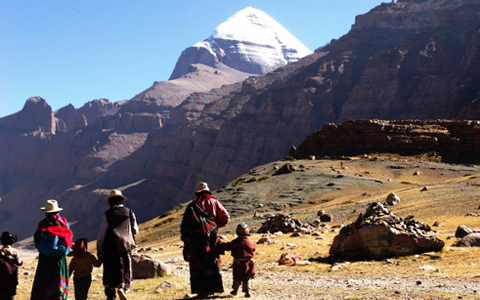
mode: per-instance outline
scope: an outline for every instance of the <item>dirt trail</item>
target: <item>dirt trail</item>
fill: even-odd
[[[299,271],[294,267],[289,267],[276,270],[258,270],[255,278],[251,280],[251,293],[253,299],[281,300],[286,299],[323,299],[327,300],[354,299],[480,299],[480,276],[465,280],[434,275],[403,277],[394,276],[390,277],[370,278],[361,274],[355,274],[351,277],[330,273],[316,273]],[[210,299],[219,299],[231,297],[229,293],[232,280],[231,270],[224,269],[223,274],[225,293]],[[188,287],[189,277],[188,266],[182,263],[173,265],[175,275],[179,277]],[[239,293],[234,299],[243,299],[243,293]]]

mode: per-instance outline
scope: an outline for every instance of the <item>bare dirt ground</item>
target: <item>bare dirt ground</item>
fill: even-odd
[[[272,243],[258,245],[256,254],[257,276],[251,281],[252,299],[480,299],[480,278],[479,261],[480,247],[467,248],[455,247],[455,229],[461,224],[473,229],[480,229],[480,192],[480,167],[405,160],[362,159],[337,161],[300,161],[290,162],[296,171],[282,175],[272,175],[277,169],[287,162],[278,162],[258,167],[221,188],[216,195],[232,213],[232,220],[227,227],[221,229],[220,234],[232,239],[235,226],[244,220],[253,229],[258,228],[266,219],[261,216],[276,213],[287,214],[307,224],[316,219],[318,210],[323,210],[333,216],[333,221],[323,228],[320,236],[307,235],[295,237],[285,234],[272,237]],[[431,226],[436,222],[442,223],[431,232],[447,244],[441,252],[394,258],[382,261],[329,261],[329,248],[339,226],[350,224],[370,203],[383,201],[390,192],[394,192],[402,199],[399,204],[388,209],[398,217],[415,216],[415,220]],[[184,205],[172,211],[142,224],[138,240],[141,248],[160,249],[142,252],[167,263],[172,271],[172,275],[160,278],[134,280],[129,299],[185,299],[189,292],[189,276],[188,265],[181,258],[181,242],[177,236]],[[21,268],[17,299],[28,299],[36,264],[35,252],[25,253],[25,265]],[[231,273],[231,258],[227,255],[222,257],[225,294],[216,295],[216,299],[230,298]],[[95,279],[90,290],[90,299],[104,299],[100,268],[94,270]],[[285,253],[301,257],[306,264],[280,266],[276,264],[280,256]],[[173,288],[157,289],[162,282],[174,283]],[[262,235],[253,234],[251,238],[257,242]],[[240,292],[235,298],[244,299]],[[72,291],[68,299],[74,299]],[[90,250],[95,253],[93,243]]]

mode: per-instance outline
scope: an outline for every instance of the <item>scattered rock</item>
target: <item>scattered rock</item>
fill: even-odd
[[[424,266],[420,266],[419,269],[423,270],[436,271],[437,271],[437,268],[434,267],[430,265],[422,265]]]
[[[159,260],[146,255],[132,255],[132,266],[133,278],[137,279],[138,278],[152,278],[162,276],[170,275],[171,271],[169,267],[165,264]]]
[[[420,190],[423,191],[428,191],[428,187],[426,186],[425,186]]]
[[[274,171],[273,176],[287,174],[289,174],[295,171],[297,171],[296,167],[292,166],[290,163],[286,163],[275,172]]]
[[[158,285],[155,291],[157,293],[159,293],[163,291],[163,290],[170,289],[179,289],[183,288],[183,287],[174,283],[167,281],[165,281]]]
[[[467,235],[473,233],[473,230],[469,228],[464,225],[459,225],[456,230],[455,235],[456,238],[462,238]]]
[[[334,271],[343,269],[349,264],[351,263],[348,262],[337,262],[335,263],[331,266],[330,271]]]
[[[331,222],[332,220],[332,216],[330,214],[326,214],[324,210],[321,210],[317,212],[317,216],[319,216],[319,221],[322,222]]]
[[[285,233],[291,232],[298,231],[302,225],[300,221],[293,219],[286,215],[282,214],[278,214],[268,218],[260,227],[257,232],[260,233],[278,232],[279,231]]]
[[[386,200],[385,200],[388,205],[395,205],[399,203],[400,202],[400,198],[393,192],[391,193],[387,196]]]
[[[458,246],[469,247],[480,247],[480,233],[476,232],[473,232],[469,234],[461,238],[461,239],[457,244]]]
[[[292,146],[288,152],[288,155],[293,157],[297,148],[295,147],[297,146],[293,145]]]
[[[435,221],[433,225],[431,226],[435,227],[439,227],[442,226],[442,223],[438,222],[440,221]]]
[[[321,216],[320,217],[320,221],[323,222],[331,222],[332,220],[332,216],[329,214],[325,214]]]
[[[265,235],[261,237],[257,242],[257,244],[266,244],[270,245],[272,242],[269,236],[267,235]]]

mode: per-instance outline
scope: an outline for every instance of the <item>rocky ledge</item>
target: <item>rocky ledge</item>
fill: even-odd
[[[394,153],[402,155],[415,155],[428,154],[440,158],[443,162],[458,163],[480,163],[480,122],[463,120],[411,120],[393,121],[371,120],[357,120],[355,121],[347,121],[340,124],[325,124],[321,130],[308,136],[298,148],[292,148],[289,154],[298,159],[304,159],[313,156],[317,157],[336,156],[352,156],[370,153]]]

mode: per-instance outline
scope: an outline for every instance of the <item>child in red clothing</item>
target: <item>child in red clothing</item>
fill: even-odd
[[[74,256],[69,265],[69,271],[70,275],[74,274],[74,284],[75,300],[87,300],[88,294],[92,279],[92,275],[91,274],[94,266],[99,268],[102,263],[101,261],[97,259],[94,255],[87,251],[87,238],[79,238],[75,243],[73,247]]]
[[[242,284],[242,290],[245,294],[245,297],[250,297],[249,284],[249,279],[253,278],[255,274],[255,265],[253,260],[256,245],[255,242],[248,238],[249,230],[248,225],[242,222],[237,227],[236,232],[238,237],[230,242],[222,243],[218,246],[221,253],[225,251],[230,251],[234,259],[233,268],[233,284],[231,294],[236,295],[241,284]]]

